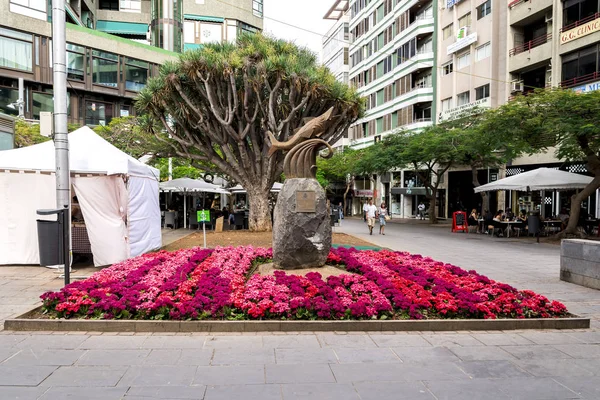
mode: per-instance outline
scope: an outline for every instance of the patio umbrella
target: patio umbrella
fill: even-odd
[[[475,193],[491,191],[507,190],[516,191],[557,190],[562,190],[581,189],[587,186],[594,178],[583,175],[549,168],[540,168],[535,170],[530,171],[502,179],[474,188]]]
[[[241,194],[246,193],[246,190],[239,184],[229,189],[231,193],[236,194]],[[275,182],[272,187],[271,192],[280,192],[283,185],[282,183],[276,182]]]
[[[159,190],[167,192],[184,192],[184,228],[186,228],[187,222],[187,205],[185,199],[187,193],[192,192],[213,193],[230,194],[230,192],[216,185],[208,183],[202,180],[198,180],[187,178],[176,179],[159,183]]]

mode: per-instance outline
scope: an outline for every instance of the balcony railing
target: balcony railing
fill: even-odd
[[[561,33],[567,31],[568,31],[581,25],[583,25],[596,19],[600,18],[600,13],[596,13],[584,19],[583,19],[570,24],[565,26],[559,30]]]
[[[548,34],[538,37],[521,45],[514,48],[509,51],[509,56],[513,56],[530,50],[546,43],[552,39],[552,34],[548,32]]]
[[[514,0],[510,2],[509,1],[508,8],[511,9],[516,6],[529,0]]]
[[[596,80],[600,79],[600,72],[596,72],[574,78],[562,81],[560,84],[561,87],[566,88],[574,86]]]

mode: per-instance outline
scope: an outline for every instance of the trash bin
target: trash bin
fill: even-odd
[[[61,255],[62,251],[60,236],[61,238],[61,228],[58,221],[37,220],[38,240],[39,247],[40,265],[46,266],[63,264]]]

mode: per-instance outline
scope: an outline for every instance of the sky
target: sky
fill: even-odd
[[[305,46],[312,50],[321,59],[322,38],[333,25],[335,21],[325,20],[322,18],[333,4],[334,0],[264,0],[264,31],[277,37],[293,41],[300,46]],[[308,32],[306,30],[318,33],[321,35]],[[296,26],[294,27],[285,24],[285,23]],[[307,29],[303,30],[295,27]]]

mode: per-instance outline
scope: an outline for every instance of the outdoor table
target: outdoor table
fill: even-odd
[[[479,233],[484,233],[486,231],[485,222],[484,224],[485,220],[486,219],[480,218],[477,219],[478,225]]]
[[[559,231],[562,225],[562,221],[560,220],[547,220],[542,222],[544,223],[546,229],[545,230],[548,228],[558,228]],[[554,229],[553,230],[554,232]]]
[[[507,227],[503,229],[505,230],[507,235],[506,237],[510,237],[511,224],[513,225],[522,223],[522,221],[500,221],[500,223],[508,225],[507,226]]]

